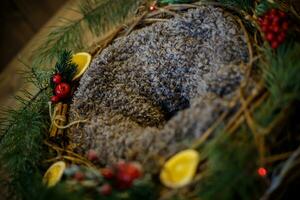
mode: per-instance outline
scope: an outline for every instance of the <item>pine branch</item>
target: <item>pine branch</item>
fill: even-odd
[[[25,185],[20,185],[25,175],[27,179],[31,179],[34,173],[38,171],[42,154],[42,144],[47,124],[48,118],[46,114],[41,111],[47,110],[46,101],[41,95],[37,98],[34,104],[28,105],[23,109],[17,110],[9,110],[7,114],[7,123],[6,121],[7,129],[5,134],[1,133],[1,137],[0,146],[1,150],[0,155],[1,165],[9,175],[11,179],[10,182],[10,186],[14,187],[14,190],[17,190],[17,193],[22,195],[22,188]]]
[[[62,49],[71,49],[74,51],[78,51],[82,49],[83,48],[82,39],[82,34],[83,32],[81,24],[81,19],[77,21],[73,21],[65,22],[63,25],[53,28],[47,36],[45,40],[41,46],[33,52],[34,58],[34,64],[35,66],[39,66],[46,63],[47,64],[52,64],[54,59],[59,56],[60,53]]]
[[[38,65],[43,63],[50,64],[54,58],[58,56],[61,49],[68,49],[74,51],[80,51],[83,47],[83,36],[86,31],[86,26],[93,34],[98,36],[103,34],[107,30],[116,24],[120,24],[124,22],[125,18],[134,12],[138,7],[141,3],[149,1],[147,0],[120,0],[116,1],[110,0],[88,0],[86,1],[82,1],[77,10],[81,12],[81,16],[78,20],[73,20],[65,19],[63,24],[57,27],[54,27],[47,36],[42,46],[41,46],[34,51],[34,63]]]
[[[240,8],[246,11],[251,11],[249,10],[253,9],[254,5],[254,1],[252,0],[216,0],[219,2],[225,5],[225,6],[234,7]]]
[[[256,167],[257,153],[252,138],[244,130],[237,135],[230,137],[221,131],[217,135],[201,152],[204,155],[208,158],[207,171],[203,172],[208,175],[198,184],[199,196],[202,200],[220,199],[228,200],[235,199],[240,199],[247,200],[258,199],[262,186],[256,174]]]
[[[57,62],[55,66],[55,69],[56,73],[60,73],[63,77],[63,80],[67,82],[71,82],[73,78],[76,73],[77,69],[77,64],[73,63],[72,60],[72,52],[70,51],[64,50],[60,52]]]

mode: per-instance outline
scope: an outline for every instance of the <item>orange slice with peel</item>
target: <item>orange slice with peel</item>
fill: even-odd
[[[178,153],[169,159],[164,165],[162,171],[161,169],[160,178],[161,182],[166,186],[170,188],[179,188],[184,186],[190,183],[195,175],[197,168],[198,165],[200,160],[198,152],[192,149],[188,149]]]
[[[77,67],[77,71],[75,75],[74,76],[73,80],[75,80],[82,76],[85,71],[86,71],[90,64],[91,60],[91,55],[89,53],[85,52],[80,52],[75,54],[74,54],[72,58],[72,62],[78,65]]]
[[[65,171],[66,166],[65,162],[62,161],[58,161],[51,165],[44,175],[43,180],[43,182],[47,187],[51,187],[57,184],[61,179],[63,175],[64,169]]]

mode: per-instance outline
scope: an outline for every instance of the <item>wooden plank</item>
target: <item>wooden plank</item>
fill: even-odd
[[[1,12],[0,18],[2,29],[1,27],[0,44],[0,52],[1,56],[0,63],[0,71],[9,61],[27,42],[31,37],[34,33],[34,31],[28,23],[17,10],[12,2],[4,1],[0,9],[0,14]]]
[[[62,5],[67,1],[65,0],[56,1],[50,0],[13,0],[14,3],[20,12],[23,16],[31,25],[35,31],[36,32],[44,25],[57,10]]]
[[[11,97],[19,93],[18,91],[22,89],[29,91],[34,94],[38,91],[30,84],[25,84],[21,74],[17,73],[19,71],[25,68],[17,59],[20,58],[25,61],[29,60],[32,54],[32,50],[41,43],[41,39],[47,34],[49,30],[47,27],[56,25],[58,24],[57,17],[60,16],[68,17],[72,17],[74,13],[66,12],[66,8],[72,6],[76,1],[68,1],[65,5],[57,11],[55,15],[40,29],[38,33],[34,35],[31,40],[27,42],[27,44],[15,57],[5,68],[0,74],[0,105],[4,107],[14,107],[14,108],[18,106],[17,102]]]

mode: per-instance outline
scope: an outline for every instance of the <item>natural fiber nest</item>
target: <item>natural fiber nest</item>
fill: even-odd
[[[244,76],[244,70],[238,64],[247,60],[248,56],[244,35],[234,18],[221,9],[209,6],[204,6],[196,9],[190,9],[179,16],[133,31],[130,35],[118,37],[113,43],[96,56],[88,70],[81,80],[70,110],[70,120],[88,119],[89,123],[82,124],[69,130],[69,135],[71,142],[77,144],[77,150],[82,153],[90,149],[94,149],[99,153],[102,164],[110,164],[120,159],[141,161],[147,169],[156,169],[152,164],[156,163],[156,158],[166,158],[172,154],[189,145],[192,140],[200,136],[226,108],[226,101],[230,98]]]

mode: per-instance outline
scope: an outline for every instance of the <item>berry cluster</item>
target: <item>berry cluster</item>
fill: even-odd
[[[103,177],[108,180],[113,181],[115,185],[118,189],[126,189],[130,188],[133,182],[137,179],[141,177],[141,167],[139,164],[135,163],[127,163],[123,161],[120,161],[120,162],[111,168],[104,168],[100,170]],[[96,164],[99,160],[99,158],[96,151],[92,149],[88,151],[86,155],[87,159]]]
[[[112,168],[107,168],[101,169],[101,173],[104,178],[113,182],[115,187],[120,190],[122,190],[127,189],[131,187],[134,181],[142,176],[141,167],[139,164],[135,163],[128,163],[121,161],[119,163]]]
[[[258,21],[261,28],[265,36],[265,38],[270,44],[273,49],[275,49],[279,47],[285,40],[287,31],[289,27],[289,23],[288,22],[286,13],[280,10],[276,9],[272,9],[267,12],[261,17],[260,17]]]
[[[106,196],[110,195],[113,191],[117,192],[119,191],[123,191],[132,187],[134,181],[142,177],[142,172],[141,167],[139,164],[131,162],[132,163],[128,163],[121,161],[112,167],[103,168],[98,171],[91,168],[86,168],[73,165],[65,170],[64,175],[68,178],[66,179],[70,181],[76,182],[83,188],[89,188],[92,184],[99,195]],[[87,159],[94,163],[96,163],[100,160],[95,150],[89,150],[86,155]]]
[[[65,99],[69,97],[71,92],[71,88],[69,84],[65,82],[63,82],[63,78],[62,78],[61,74],[57,73],[52,78],[52,82],[55,86],[54,91],[54,96],[51,97],[51,102],[54,103],[58,103],[60,101]]]

